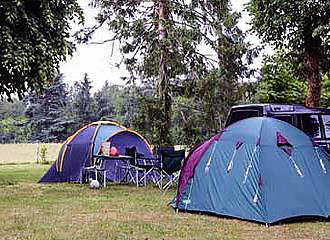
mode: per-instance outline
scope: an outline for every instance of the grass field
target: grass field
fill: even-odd
[[[157,188],[150,186],[138,188],[132,185],[108,184],[106,188],[95,190],[89,189],[87,185],[73,184],[37,184],[38,180],[50,166],[35,164],[7,165],[0,165],[0,239],[89,239],[93,240],[100,239],[134,239],[138,240],[163,239],[263,239],[271,240],[296,239],[330,240],[330,221],[319,220],[313,221],[304,221],[275,225],[268,228],[261,224],[238,220],[197,214],[177,213],[167,204],[173,198],[175,190],[171,189],[163,195]]]
[[[45,147],[47,150],[45,155],[46,161],[54,161],[57,157],[59,151],[62,144],[52,143],[42,143],[38,144],[0,144],[0,164],[27,163],[35,163],[41,159],[41,147]]]

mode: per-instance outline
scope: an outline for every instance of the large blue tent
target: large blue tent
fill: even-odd
[[[61,148],[57,159],[45,175],[40,179],[39,183],[64,182],[74,182],[79,183],[84,182],[84,173],[83,169],[93,165],[93,156],[98,154],[102,143],[109,142],[118,149],[119,154],[125,154],[125,149],[128,147],[136,147],[138,153],[147,158],[154,158],[151,149],[150,144],[138,133],[125,127],[114,121],[99,121],[86,125],[77,131],[64,142]],[[123,176],[120,166],[124,163],[120,161],[105,161],[105,167],[107,170],[107,180],[111,181],[118,180]]]
[[[324,149],[319,147],[303,132],[286,122],[270,118],[251,118],[237,122],[222,131],[217,135],[195,148],[189,155],[182,166],[174,207],[184,211],[206,212],[266,223],[272,223],[284,219],[302,216],[316,216],[329,217],[330,213],[330,157]]]

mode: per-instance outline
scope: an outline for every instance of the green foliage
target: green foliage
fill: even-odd
[[[142,92],[141,98],[147,98],[146,106],[140,105],[142,108],[149,109],[151,102],[155,104],[152,109],[162,109],[160,113],[155,115],[154,121],[158,122],[157,127],[162,134],[161,138],[170,139],[169,134],[171,124],[172,103],[176,97],[184,94],[192,100],[197,100],[196,105],[206,100],[212,100],[206,103],[210,117],[212,132],[219,128],[219,111],[226,110],[237,98],[236,94],[221,95],[221,104],[215,105],[213,99],[219,96],[213,93],[214,87],[216,92],[227,92],[227,89],[236,89],[238,80],[249,74],[246,64],[243,60],[243,56],[247,55],[250,61],[253,56],[253,51],[249,51],[249,44],[244,42],[245,36],[237,26],[240,15],[232,12],[228,1],[194,1],[188,2],[175,0],[147,2],[143,1],[124,1],[118,0],[112,1],[97,0],[93,1],[101,10],[97,18],[100,25],[107,23],[114,37],[104,41],[113,41],[118,40],[127,70],[131,73],[128,83],[141,82],[143,88],[149,90]],[[219,81],[215,81],[209,89],[208,97],[193,97],[196,92],[203,92],[194,88],[198,85],[202,87],[205,78],[214,78],[218,69],[226,72]],[[87,28],[76,34],[77,39],[85,43],[89,40],[94,32],[99,26],[92,28]],[[203,50],[208,47],[208,54]],[[221,118],[226,113],[221,113]],[[151,134],[157,138],[160,136]]]
[[[29,90],[40,92],[44,86],[49,84],[53,79],[60,62],[65,60],[68,54],[72,55],[74,49],[74,45],[69,39],[70,24],[73,19],[83,20],[82,11],[76,0],[53,0],[49,1],[37,0],[19,0],[15,1],[9,0],[2,0],[0,3],[0,94],[1,98],[6,97],[11,100],[11,94],[16,93],[19,98],[23,99],[23,94]]]
[[[149,138],[154,145],[158,146],[171,145],[172,141],[171,136],[167,135],[164,139],[164,132],[168,132],[165,116],[161,106],[163,105],[160,100],[152,97],[147,97],[141,96],[135,99],[136,101],[133,108],[134,109],[134,115],[132,118],[132,126],[136,130],[141,132],[148,140]]]
[[[297,0],[299,1],[287,1],[279,0],[271,1],[251,0],[248,8],[253,17],[252,19],[253,29],[265,42],[273,44],[277,48],[286,48],[297,51],[304,51],[306,44],[306,36],[323,38],[322,44],[323,54],[330,50],[328,45],[330,41],[329,32],[330,5],[327,0],[313,1]]]
[[[296,65],[296,60],[292,58],[283,50],[275,52],[273,56],[268,56],[264,59],[262,68],[261,70],[262,76],[257,85],[256,102],[267,103],[283,103],[304,104],[304,100],[307,93],[307,84],[300,76],[298,72],[300,67]],[[329,73],[322,75],[321,107],[328,108],[330,107],[330,86]]]
[[[0,101],[0,119],[4,119],[10,117],[17,117],[21,116],[23,111],[24,111],[24,104],[20,101],[18,101],[15,97],[14,99],[13,97],[12,102],[2,101]]]
[[[81,126],[96,120],[95,115],[94,117],[95,105],[93,97],[92,99],[91,90],[92,86],[87,73],[85,73],[83,80],[78,82],[75,82],[74,86],[72,109],[72,113],[73,111],[75,121]]]
[[[204,112],[200,105],[192,98],[181,97],[177,97],[174,102],[173,107],[172,123],[173,123],[171,134],[173,138],[175,143],[180,145],[184,145],[188,147],[191,147],[207,139],[211,134],[208,130],[209,122],[205,122],[206,119],[210,120],[209,119],[206,112]]]
[[[92,2],[100,7],[100,13],[97,18],[100,25],[107,24],[114,37],[105,41],[116,40],[120,41],[120,49],[124,56],[124,62],[131,75],[127,80],[130,87],[109,86],[107,82],[102,90],[97,92],[93,97],[90,92],[91,82],[86,74],[83,80],[75,84],[69,97],[65,85],[61,90],[65,96],[65,101],[56,99],[64,99],[47,88],[42,96],[36,93],[28,99],[26,112],[33,135],[30,140],[47,141],[60,141],[70,132],[91,121],[107,118],[115,118],[139,130],[156,144],[184,143],[190,145],[200,141],[219,131],[223,123],[229,107],[241,99],[239,80],[250,74],[242,56],[248,55],[249,61],[255,52],[249,50],[249,44],[245,43],[245,35],[237,26],[240,15],[231,11],[229,1],[162,1],[164,13],[161,17],[160,2],[130,1],[118,0],[114,1],[96,0]],[[76,36],[81,41],[87,41],[99,26],[80,31]],[[135,82],[139,83],[139,88],[133,87]],[[52,90],[59,89],[53,83]],[[211,54],[204,52],[205,46]]]
[[[43,144],[41,148],[40,149],[40,153],[39,151],[40,155],[40,163],[43,164],[48,164],[47,157],[47,147],[44,145]]]
[[[268,56],[264,59],[262,69],[261,68],[262,79],[259,81],[257,90],[256,99],[258,102],[267,103],[288,103],[303,104],[305,97],[307,93],[307,84],[301,79],[297,76],[294,64],[290,60],[285,52],[286,51],[278,51],[272,56]]]
[[[326,108],[330,108],[330,70],[329,72],[323,75],[322,80],[322,84],[321,101],[321,106]]]
[[[238,83],[228,77],[228,72],[219,70],[218,71],[214,71],[206,77],[201,79],[196,87],[197,92],[196,95],[199,101],[198,102],[203,110],[207,116],[205,120],[207,119],[208,125],[207,123],[209,133],[214,133],[218,132],[225,121],[226,115],[230,107],[236,103],[240,99],[240,94],[238,90]]]
[[[28,128],[25,127],[27,120],[23,115],[21,112],[21,116],[12,117],[8,117],[4,119],[0,120],[0,142],[3,143],[11,143],[22,142],[26,142],[28,138],[30,133]]]
[[[28,120],[24,116],[24,103],[13,98],[13,102],[0,101],[0,142],[3,143],[26,142],[29,137],[29,133],[30,135],[29,129],[25,126]]]
[[[252,17],[252,29],[264,42],[269,43],[278,49],[284,48],[289,50],[288,54],[298,56],[303,63],[305,70],[300,72],[298,77],[306,79],[308,83],[308,94],[306,100],[306,105],[316,107],[319,105],[321,88],[321,75],[329,71],[330,61],[330,29],[329,25],[330,17],[330,5],[328,0],[312,1],[300,0],[296,1],[284,0],[265,1],[261,0],[250,0],[248,8]]]
[[[26,105],[25,114],[28,118],[28,125],[31,130],[31,139],[29,139],[33,141],[48,142],[60,142],[65,140],[67,136],[68,131],[68,127],[73,124],[73,120],[69,116],[65,114],[67,103],[68,105],[68,94],[66,85],[63,81],[63,77],[60,73],[54,80],[53,84],[49,87],[45,89],[44,93],[42,95],[38,95],[35,93],[31,93],[25,100]]]
[[[125,110],[125,98],[129,96],[125,96],[125,91],[123,86],[117,85],[111,85],[106,81],[102,89],[96,92],[93,97],[95,100],[96,105],[95,114],[96,115],[98,119],[115,119],[120,122],[124,122]]]

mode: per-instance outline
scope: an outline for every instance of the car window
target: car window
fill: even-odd
[[[326,138],[330,138],[330,115],[322,115],[322,119],[324,126],[325,134]]]
[[[247,119],[245,118],[258,117],[259,115],[259,111],[257,110],[235,110],[237,111],[232,111],[229,123],[227,125],[231,124],[240,120]]]
[[[291,115],[277,115],[273,116],[273,118],[277,118],[276,119],[284,121],[290,124],[293,124],[293,116]]]
[[[300,119],[298,123],[298,127],[308,135],[313,138],[321,138],[320,126],[319,122],[318,115],[314,115],[302,114],[303,115],[299,115],[299,119]]]

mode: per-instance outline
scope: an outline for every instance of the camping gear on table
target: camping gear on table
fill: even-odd
[[[111,152],[111,147],[114,146],[118,152],[114,151],[116,155],[125,153],[125,148],[135,146],[138,152],[144,156],[150,158],[154,158],[151,149],[150,144],[138,133],[125,127],[114,121],[98,121],[87,125],[77,131],[65,141],[61,148],[57,159],[45,175],[40,179],[39,183],[64,182],[73,182],[78,183],[89,182],[86,178],[84,169],[95,165],[94,162],[98,159],[94,156],[100,155],[101,146],[104,146],[105,156],[109,156],[109,150]],[[125,172],[122,171],[121,167],[126,162],[119,160],[113,161],[104,161],[104,165],[103,168],[106,169],[106,181],[120,181],[124,176]],[[99,179],[104,179],[101,175]]]
[[[204,212],[266,223],[272,223],[284,219],[302,216],[318,216],[329,217],[330,213],[330,157],[324,149],[316,145],[304,132],[285,122],[272,118],[261,117],[242,120],[231,125],[215,136],[201,144],[191,151],[182,166],[176,196],[172,204],[173,207],[183,211]]]

